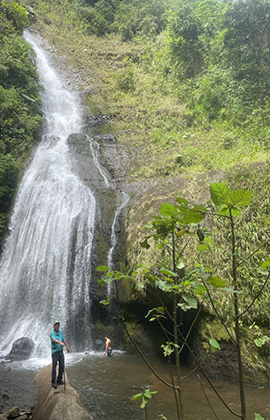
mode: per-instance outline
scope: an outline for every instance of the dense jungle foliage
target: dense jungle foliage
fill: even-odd
[[[149,71],[159,72],[160,86],[166,81],[166,90],[170,81],[171,90],[186,106],[184,113],[187,125],[191,127],[201,125],[208,131],[214,124],[223,124],[224,131],[238,129],[235,133],[245,132],[247,141],[255,142],[260,149],[269,148],[269,102],[270,94],[269,85],[270,53],[269,49],[270,33],[270,2],[266,0],[225,1],[213,0],[145,0],[75,0],[72,5],[87,32],[99,35],[105,35],[114,32],[120,34],[123,41],[132,40],[136,43],[148,43],[150,39],[157,45],[143,57],[127,57],[125,65],[127,70],[119,82],[122,90],[128,91],[135,89],[136,77],[132,68],[132,62],[141,59],[145,66],[149,66]],[[224,148],[232,146],[227,138],[224,142]]]
[[[88,88],[88,104],[95,112],[110,116],[110,129],[117,134],[117,141],[130,145],[136,152],[136,158],[130,172],[139,178],[195,173],[230,168],[239,163],[263,162],[268,159],[269,143],[269,45],[270,29],[269,14],[270,2],[266,0],[251,1],[179,0],[67,0],[55,1],[29,0],[29,4],[38,10],[36,27],[56,49],[59,56],[75,69],[82,79],[82,89]]]
[[[0,1],[0,241],[5,229],[7,216],[10,208],[20,169],[30,151],[34,141],[37,140],[41,123],[40,108],[41,103],[38,91],[38,78],[34,64],[31,59],[31,50],[22,38],[22,30],[29,25],[28,16],[29,14],[23,6],[14,1]]]

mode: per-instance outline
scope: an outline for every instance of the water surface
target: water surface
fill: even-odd
[[[147,387],[158,392],[148,404],[148,420],[158,420],[158,415],[163,414],[170,420],[176,420],[173,392],[162,384],[158,380],[146,366],[140,357],[124,353],[113,352],[113,357],[107,358],[101,353],[83,354],[80,362],[69,366],[67,371],[69,379],[73,387],[77,389],[87,409],[95,420],[141,420],[146,419],[143,410],[139,408],[140,401],[129,401],[133,395],[142,392],[142,387]],[[183,389],[185,413],[185,420],[213,420],[217,418],[211,409],[204,395],[196,372],[183,381]],[[258,412],[267,419],[270,409],[269,388],[261,389],[246,387],[247,414],[247,420],[254,420],[254,413]],[[240,408],[237,386],[225,382],[214,380],[216,387],[233,411],[239,412]],[[228,412],[218,399],[213,391],[202,377],[204,389],[213,408],[220,420],[229,420],[238,418]],[[166,381],[171,381],[167,363],[163,363],[158,358],[152,357],[149,360]],[[182,372],[184,376],[190,371],[185,367]]]

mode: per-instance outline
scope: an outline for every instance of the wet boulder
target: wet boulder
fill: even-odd
[[[12,346],[12,348],[9,354],[8,358],[12,360],[26,360],[30,358],[32,352],[34,347],[34,343],[31,339],[26,337],[22,337],[14,342]]]

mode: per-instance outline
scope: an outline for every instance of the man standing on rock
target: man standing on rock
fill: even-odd
[[[62,378],[64,370],[64,357],[63,348],[65,345],[68,353],[69,351],[69,347],[64,337],[63,333],[60,329],[60,322],[55,322],[53,326],[54,328],[50,335],[51,339],[52,359],[52,386],[55,390],[57,388],[57,384],[63,385],[64,383]],[[59,366],[58,376],[56,382],[56,368],[58,362]]]

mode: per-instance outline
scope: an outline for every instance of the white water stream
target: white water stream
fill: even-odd
[[[25,40],[32,45],[36,53],[37,67],[44,90],[42,94],[44,119],[43,138],[22,180],[17,196],[10,225],[10,233],[6,242],[0,264],[0,340],[2,353],[7,353],[16,339],[26,336],[33,339],[36,345],[36,355],[49,354],[49,333],[52,329],[53,321],[59,320],[63,329],[68,328],[70,340],[77,343],[81,324],[82,336],[89,342],[88,330],[90,305],[89,286],[91,275],[91,254],[95,223],[96,200],[92,192],[72,171],[69,152],[66,140],[71,133],[80,133],[82,124],[79,99],[74,93],[66,91],[56,73],[51,66],[45,52],[30,33],[26,31]]]

